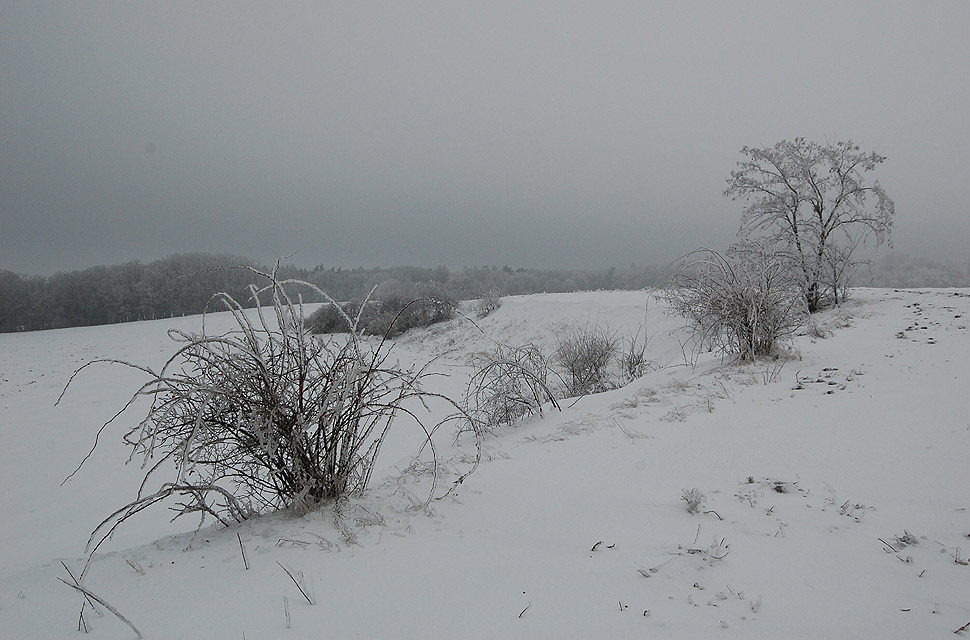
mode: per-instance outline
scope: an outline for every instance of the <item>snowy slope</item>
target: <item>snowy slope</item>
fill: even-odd
[[[563,403],[563,410],[491,433],[485,444],[486,462],[447,498],[419,508],[430,482],[428,459],[412,464],[421,439],[405,430],[391,436],[371,491],[336,513],[328,507],[304,517],[276,514],[227,529],[176,521],[163,509],[141,515],[109,541],[93,562],[85,585],[116,608],[148,638],[436,638],[947,637],[970,620],[970,473],[966,462],[970,435],[970,290],[856,290],[850,303],[817,318],[823,337],[797,337],[792,360],[736,366],[706,354],[687,367],[679,320],[667,316],[662,302],[641,292],[606,292],[509,297],[498,311],[475,324],[461,319],[400,339],[393,351],[403,363],[437,357],[440,391],[455,396],[464,390],[469,352],[534,341],[550,351],[557,324],[603,324],[622,335],[645,331],[656,370],[622,389]],[[157,367],[172,350],[166,329],[197,330],[198,318],[0,336],[0,638],[76,638],[82,596],[57,580],[83,567],[86,535],[111,511],[131,498],[140,475],[120,442],[121,429],[141,414],[107,430],[91,459],[69,483],[59,485],[88,452],[98,427],[121,407],[140,380],[124,367],[98,366],[79,378],[56,408],[53,404],[72,370],[89,359],[108,356]],[[470,440],[443,433],[441,487],[454,480],[475,453]],[[108,611],[101,618],[86,610],[92,638],[130,638],[134,633]],[[694,489],[705,498],[694,515],[683,494]],[[312,606],[280,565],[302,578]],[[240,540],[251,568],[244,568]]]

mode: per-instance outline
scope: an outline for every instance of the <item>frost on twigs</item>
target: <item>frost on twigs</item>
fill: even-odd
[[[476,314],[480,319],[486,317],[498,309],[502,303],[500,292],[495,288],[491,288],[484,293],[482,297],[476,302]]]
[[[736,171],[731,171],[725,195],[733,199],[745,201],[740,230],[744,237],[760,238],[778,250],[786,252],[794,262],[801,291],[809,310],[813,312],[843,302],[853,274],[862,263],[853,256],[872,238],[878,246],[890,240],[896,207],[878,181],[867,177],[887,158],[875,152],[867,153],[850,140],[819,143],[800,138],[779,141],[773,147],[755,148],[743,147]]]
[[[584,326],[563,326],[556,334],[556,349],[553,358],[561,371],[567,397],[575,397],[609,390],[618,386],[610,376],[610,366],[617,354],[620,342],[615,333],[606,328],[586,325]]]
[[[807,308],[791,260],[784,254],[761,245],[742,245],[733,247],[725,254],[703,249],[694,252],[684,259],[666,292],[666,298],[674,312],[686,318],[694,337],[695,349],[707,348],[729,354],[736,354],[743,360],[754,360],[774,354],[781,340],[791,337],[804,323],[807,317]]]
[[[683,490],[682,494],[682,498],[687,504],[688,513],[693,514],[691,515],[698,513],[706,501],[705,495],[698,488],[693,488],[689,490]]]
[[[474,354],[471,362],[474,371],[467,387],[465,403],[468,413],[481,428],[488,429],[503,425],[510,425],[523,417],[535,414],[543,416],[543,406],[547,403],[559,410],[556,396],[550,388],[549,379],[552,374],[546,359],[536,346],[530,344],[517,347],[499,346],[491,352]]]
[[[158,371],[128,362],[110,361],[137,369],[149,377],[123,408],[102,427],[98,435],[138,401],[148,401],[147,415],[124,434],[132,459],[140,460],[145,473],[134,499],[111,514],[93,531],[88,544],[91,554],[126,519],[159,501],[175,502],[176,517],[193,512],[226,524],[278,509],[307,510],[324,501],[335,500],[366,488],[385,437],[396,418],[413,423],[437,464],[433,435],[445,423],[468,419],[466,413],[452,400],[421,388],[430,363],[405,370],[390,363],[388,336],[366,342],[353,319],[322,291],[307,282],[277,279],[276,274],[248,269],[268,284],[250,286],[251,310],[226,293],[216,293],[210,303],[233,314],[233,328],[215,335],[207,332],[205,313],[200,334],[169,331],[178,348]],[[341,338],[321,339],[311,335],[305,322],[302,299],[292,297],[289,288],[306,287],[327,299],[351,330]],[[430,425],[416,411],[429,403],[444,404],[447,417]],[[436,492],[435,474],[427,500]]]
[[[515,347],[499,344],[492,351],[473,354],[469,361],[473,371],[466,392],[466,406],[469,414],[485,429],[512,424],[524,417],[537,414],[541,417],[545,403],[559,410],[558,400],[578,397],[614,389],[642,375],[653,366],[645,357],[647,341],[634,334],[625,343],[612,331],[597,325],[576,325],[564,324],[554,330],[555,350],[548,358],[534,343]]]

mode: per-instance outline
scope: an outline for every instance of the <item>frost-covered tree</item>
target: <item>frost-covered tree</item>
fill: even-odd
[[[865,153],[852,140],[821,144],[797,138],[791,141],[783,140],[771,147],[757,148],[743,147],[736,171],[731,172],[725,196],[746,201],[740,231],[742,235],[764,237],[779,249],[790,252],[798,267],[808,307],[812,312],[830,303],[837,304],[852,272],[854,250],[874,237],[877,245],[890,240],[895,206],[878,181],[868,179],[868,174],[887,158],[875,152]]]

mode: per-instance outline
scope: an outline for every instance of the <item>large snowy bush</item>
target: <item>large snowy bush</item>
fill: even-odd
[[[804,323],[808,313],[803,292],[790,259],[784,254],[756,245],[733,246],[726,254],[708,250],[695,251],[674,277],[666,293],[666,297],[673,311],[685,317],[694,334],[696,345],[738,355],[746,361],[773,354],[780,340],[794,334]]]
[[[270,281],[266,286],[249,288],[257,309],[247,310],[229,294],[217,293],[212,300],[233,315],[234,329],[214,336],[206,332],[204,315],[201,334],[169,332],[179,346],[158,372],[147,367],[126,362],[120,363],[144,372],[149,378],[119,413],[103,429],[141,398],[150,401],[146,416],[124,434],[132,457],[142,460],[147,471],[134,499],[110,515],[91,535],[96,548],[123,521],[151,505],[172,498],[178,515],[198,512],[226,523],[277,509],[309,509],[323,501],[340,498],[363,489],[369,481],[384,439],[396,417],[411,420],[434,453],[433,433],[445,422],[464,416],[458,405],[440,395],[426,392],[420,387],[427,368],[403,369],[389,363],[389,343],[384,339],[363,340],[356,322],[331,301],[332,307],[348,326],[349,333],[340,339],[321,339],[309,334],[301,303],[290,296],[286,286],[311,286],[303,282],[277,280],[274,274],[254,272]],[[415,410],[434,397],[450,407],[444,421],[426,425]]]

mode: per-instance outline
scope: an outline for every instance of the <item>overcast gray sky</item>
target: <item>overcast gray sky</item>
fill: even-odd
[[[340,266],[505,264],[530,267],[591,267],[662,264],[700,245],[724,248],[738,227],[741,205],[720,195],[744,145],[762,146],[799,136],[817,140],[848,138],[890,157],[877,176],[897,205],[896,251],[964,263],[970,252],[970,2],[854,1],[819,2],[556,2],[490,0],[483,2],[52,2],[1,0],[0,5],[0,269],[40,274],[137,259],[147,262],[180,251],[232,252],[266,260],[295,252],[294,264]]]

